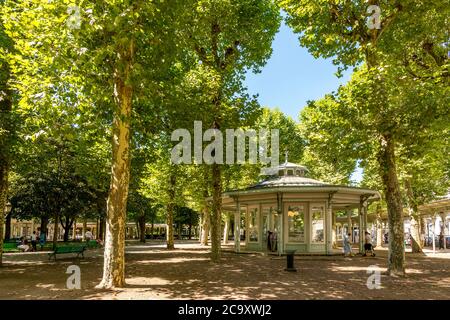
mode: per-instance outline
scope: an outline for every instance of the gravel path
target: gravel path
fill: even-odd
[[[126,263],[127,267],[126,288],[109,291],[94,289],[101,279],[103,258],[101,250],[92,250],[88,252],[85,259],[76,259],[69,256],[59,258],[57,262],[48,261],[46,253],[4,254],[4,267],[0,269],[0,299],[421,299],[450,299],[450,253],[443,253],[430,256],[407,254],[407,278],[392,278],[382,274],[380,289],[368,289],[367,282],[370,275],[366,272],[370,266],[378,266],[382,272],[386,270],[387,250],[377,251],[376,258],[366,257],[345,258],[341,256],[323,257],[296,257],[295,262],[298,272],[285,272],[285,257],[267,256],[256,254],[240,254],[224,253],[221,264],[214,264],[209,261],[208,249],[192,242],[175,244],[178,249],[171,251],[165,250],[163,245],[154,242],[141,245],[134,243],[127,246]],[[81,290],[66,290],[67,267],[74,264],[81,268]]]

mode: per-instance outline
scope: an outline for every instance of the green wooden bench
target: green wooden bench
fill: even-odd
[[[12,243],[13,242],[8,242],[3,244],[3,251],[6,252],[15,252],[20,250],[17,248],[17,244],[16,242]]]
[[[68,246],[62,246],[56,247],[56,249],[52,252],[49,253],[49,258],[50,260],[53,256],[55,261],[56,261],[56,255],[59,254],[64,254],[77,253],[77,258],[81,256],[80,255],[84,258],[84,251],[86,250],[86,246],[70,246],[66,245]]]
[[[87,247],[90,249],[97,249],[99,246],[96,240],[89,240],[91,241],[87,242]]]

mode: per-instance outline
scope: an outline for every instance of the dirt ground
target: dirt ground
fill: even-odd
[[[103,258],[101,249],[91,250],[87,253],[85,259],[77,259],[68,255],[61,256],[56,262],[48,261],[46,252],[11,254],[4,254],[4,267],[0,268],[0,299],[257,299],[450,299],[450,253],[419,255],[407,254],[407,278],[392,278],[381,274],[381,289],[368,289],[367,284],[369,266],[378,266],[381,271],[386,271],[387,250],[377,251],[376,258],[359,256],[351,258],[340,256],[305,256],[295,258],[295,266],[299,272],[285,272],[286,258],[282,257],[257,254],[236,254],[229,252],[224,252],[221,264],[214,264],[209,261],[208,249],[193,242],[176,243],[176,251],[167,251],[162,243],[152,242],[147,244],[129,243],[126,250],[126,288],[109,291],[94,289],[101,279]],[[74,264],[81,268],[81,289],[66,289],[66,280],[71,275],[66,273],[68,267]]]

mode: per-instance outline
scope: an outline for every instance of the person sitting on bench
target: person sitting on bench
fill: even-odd
[[[16,247],[22,251],[22,252],[26,252],[30,251],[30,247],[28,243],[27,238],[26,240],[23,236],[21,240],[21,244]]]

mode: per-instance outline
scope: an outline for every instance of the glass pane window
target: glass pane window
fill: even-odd
[[[304,237],[305,230],[305,209],[303,205],[299,205],[295,206],[288,206],[288,242],[305,242],[305,235]]]
[[[249,220],[248,224],[249,228],[249,242],[257,242],[259,241],[258,222],[258,209],[256,208],[250,208],[249,211]]]
[[[311,241],[315,243],[324,243],[324,207],[322,206],[315,206],[313,205],[311,209]]]

